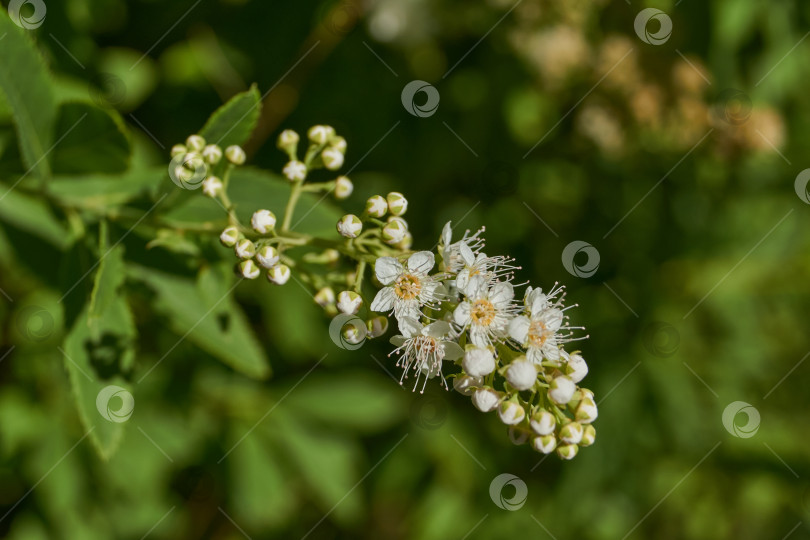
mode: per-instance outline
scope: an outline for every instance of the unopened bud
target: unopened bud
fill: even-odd
[[[472,396],[473,405],[482,412],[489,412],[497,407],[501,398],[500,394],[494,390],[489,388],[480,388],[475,390]]]
[[[595,401],[589,397],[584,397],[577,407],[575,414],[576,420],[584,424],[591,424],[598,416],[598,410]]]
[[[257,211],[252,215],[251,222],[252,229],[261,234],[266,234],[274,229],[277,220],[275,215],[271,210],[262,209]]]
[[[334,193],[335,197],[340,200],[348,198],[352,194],[353,190],[353,184],[349,178],[345,176],[340,176],[335,180],[335,184]]]
[[[212,165],[216,165],[222,159],[223,155],[222,149],[216,145],[213,144],[205,146],[202,152],[203,159],[209,164]]]
[[[508,425],[513,425],[521,422],[525,416],[525,409],[520,405],[512,401],[507,401],[500,404],[498,412],[502,422]]]
[[[407,200],[402,193],[396,192],[390,192],[386,197],[389,209],[391,213],[395,216],[400,216],[404,214],[407,210],[408,204]]]
[[[530,432],[524,429],[512,426],[508,430],[508,435],[511,442],[515,445],[521,445],[526,443],[530,436]]]
[[[389,244],[397,244],[403,240],[408,230],[406,222],[400,218],[395,219],[390,221],[383,227],[381,235],[383,241]]]
[[[556,447],[557,442],[555,436],[552,434],[547,434],[549,435],[537,436],[532,439],[532,447],[537,451],[544,454],[550,454]]]
[[[357,293],[353,291],[343,291],[338,294],[337,301],[337,307],[339,311],[345,314],[356,314],[362,305],[363,301],[361,296]]]
[[[573,397],[576,390],[576,386],[570,378],[566,376],[560,376],[553,379],[550,383],[548,393],[549,397],[554,403],[562,405],[567,404]]]
[[[238,258],[243,259],[251,259],[256,253],[255,246],[253,242],[247,239],[241,239],[236,243],[235,248],[235,252]]]
[[[578,452],[578,444],[563,444],[565,445],[558,446],[556,450],[559,457],[563,459],[570,460],[576,456]]]
[[[256,255],[256,258],[261,266],[266,269],[271,269],[277,264],[280,258],[280,255],[277,249],[272,246],[267,245],[259,249]]]
[[[530,421],[531,428],[539,435],[547,435],[552,434],[556,426],[556,417],[550,412],[543,409],[533,415]]]
[[[224,229],[220,235],[220,241],[224,246],[229,247],[233,247],[236,243],[239,238],[239,230],[235,227],[231,226]]]
[[[577,422],[570,422],[560,428],[559,436],[562,441],[569,444],[578,444],[582,438],[583,428],[581,424]]]
[[[181,144],[177,144],[172,147],[172,148],[170,152],[172,158],[174,158],[180,155],[185,155],[188,151],[188,150],[186,146]]]
[[[350,238],[356,238],[362,230],[362,222],[358,217],[352,214],[346,214],[337,222],[337,230],[343,237]]]
[[[595,441],[596,431],[593,425],[589,424],[584,427],[582,437],[579,443],[579,446],[584,447],[591,446]]]
[[[505,376],[508,382],[517,390],[527,390],[533,387],[537,379],[537,371],[535,365],[524,357],[522,357],[511,362],[506,371]]]
[[[252,259],[242,261],[239,265],[240,272],[244,278],[249,279],[255,279],[259,276],[260,272],[259,268]]]
[[[310,128],[308,132],[308,136],[311,142],[321,145],[326,144],[331,138],[335,136],[335,130],[331,126],[323,125],[315,125]]]
[[[488,375],[494,371],[496,366],[494,355],[489,349],[476,347],[472,346],[468,346],[464,354],[462,362],[462,366],[465,373],[473,377],[480,377]]]
[[[306,165],[302,162],[296,160],[292,160],[285,165],[282,171],[286,178],[291,181],[302,181],[306,178],[307,170]]]
[[[377,316],[367,321],[366,326],[367,324],[368,336],[371,338],[375,338],[380,336],[386,333],[388,328],[389,322],[387,317],[383,316]]]
[[[201,152],[204,148],[206,144],[205,140],[202,136],[196,135],[192,135],[187,138],[186,142],[186,146],[190,151],[197,152]]]
[[[240,146],[236,145],[231,145],[226,148],[225,153],[226,159],[230,162],[235,165],[241,165],[245,163],[246,159],[246,155],[244,151]]]
[[[314,298],[317,304],[323,307],[329,306],[335,303],[335,293],[331,287],[323,287],[315,294]]]
[[[223,183],[218,177],[214,176],[208,176],[202,183],[203,193],[207,196],[213,198],[217,197],[222,191],[223,187]]]
[[[379,218],[384,216],[388,210],[388,204],[384,197],[380,195],[374,195],[367,200],[365,210],[369,216]]]
[[[275,284],[282,285],[286,283],[289,279],[291,275],[291,272],[289,267],[283,264],[279,264],[268,270],[267,277],[269,281]]]
[[[288,129],[281,132],[278,137],[277,142],[278,148],[287,152],[291,152],[295,150],[300,138],[297,132]]]
[[[321,158],[323,162],[325,167],[329,170],[337,170],[343,165],[344,161],[344,155],[338,150],[334,148],[326,148],[321,154]]]

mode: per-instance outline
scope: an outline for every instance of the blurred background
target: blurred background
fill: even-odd
[[[595,392],[600,411],[596,443],[568,463],[510,443],[497,417],[477,412],[464,396],[431,385],[423,396],[403,389],[384,339],[347,352],[330,341],[326,318],[307,292],[291,282],[283,288],[245,282],[234,290],[250,346],[221,346],[188,329],[170,298],[186,303],[185,282],[130,280],[125,284],[134,319],[127,322],[126,342],[104,343],[89,353],[93,379],[121,378],[134,384],[135,411],[103,460],[74,403],[68,365],[77,353],[65,338],[93,285],[89,277],[61,303],[70,284],[95,268],[86,248],[61,246],[26,226],[8,204],[0,210],[0,312],[0,536],[14,539],[203,538],[414,538],[757,539],[810,538],[810,456],[803,436],[808,427],[810,219],[807,148],[810,143],[810,3],[794,0],[628,1],[580,0],[265,2],[257,0],[75,0],[48,3],[43,25],[26,32],[46,59],[58,94],[117,110],[133,149],[132,166],[162,168],[161,191],[174,188],[165,174],[169,148],[200,128],[214,108],[255,82],[263,98],[262,118],[247,147],[251,164],[278,171],[285,161],[273,144],[278,131],[328,123],[349,141],[346,163],[356,191],[341,207],[357,212],[369,195],[401,190],[411,202],[407,216],[417,248],[430,249],[448,219],[460,230],[487,226],[487,252],[514,255],[522,266],[517,279],[546,288],[558,281],[568,286],[572,322],[586,326],[590,338],[580,344],[591,371],[583,384]],[[215,246],[201,255],[188,245],[146,250],[151,233],[141,227],[123,240],[129,264],[195,277],[206,260],[224,258]],[[21,175],[8,113],[4,113],[0,178],[8,187]],[[273,371],[253,378],[231,368],[248,354],[267,360]],[[435,87],[439,106],[426,106],[427,92],[402,95],[414,79]],[[102,143],[81,159],[103,162],[110,154]],[[500,490],[491,482],[504,472],[518,477]],[[58,222],[75,222],[76,215],[59,210]],[[189,303],[190,317],[206,310]],[[128,228],[110,230],[119,239]]]

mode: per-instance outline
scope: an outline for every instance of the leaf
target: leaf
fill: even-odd
[[[4,12],[0,16],[0,35],[4,36],[2,43],[3,57],[0,63],[0,90],[4,95],[12,113],[17,131],[21,152],[25,165],[39,178],[48,178],[52,172],[46,157],[51,147],[52,135],[57,110],[50,79],[44,62],[26,32],[13,23]]]
[[[121,174],[94,174],[75,176],[55,176],[48,186],[49,193],[69,206],[76,206],[90,210],[106,210],[110,207],[124,204],[145,194],[155,194],[167,176],[166,167],[153,167],[148,169],[131,170]]]
[[[57,219],[46,202],[21,193],[0,184],[0,219],[18,228],[45,240],[62,250],[67,249],[75,240],[64,224]]]
[[[116,111],[108,109],[102,109],[87,103],[73,102],[64,104],[60,107],[54,136],[61,142],[53,149],[52,166],[54,171],[66,174],[95,173],[117,173],[125,171],[129,167],[131,148],[125,125]]]
[[[174,253],[195,257],[200,256],[200,248],[195,242],[189,239],[182,234],[174,230],[166,229],[161,229],[157,231],[157,236],[146,245],[147,249],[162,248]]]
[[[128,265],[128,272],[132,278],[143,282],[158,294],[156,309],[166,315],[173,330],[234,369],[250,377],[259,379],[266,378],[270,373],[269,363],[244,314],[231,297],[233,286],[220,283],[218,287],[226,293],[208,298],[195,283],[190,280],[136,265]]]
[[[261,97],[255,84],[248,91],[237,94],[213,113],[199,133],[210,144],[216,144],[224,148],[231,145],[243,145],[249,138],[257,124],[261,109]]]
[[[115,452],[122,438],[125,424],[128,418],[127,413],[132,411],[124,408],[127,404],[125,397],[131,393],[131,387],[120,372],[107,377],[101,377],[94,362],[100,354],[106,355],[110,353],[111,346],[103,340],[94,340],[91,336],[88,321],[88,313],[85,308],[66,338],[64,345],[65,365],[68,371],[71,384],[80,418],[86,429],[90,431],[90,438],[102,458],[109,459]],[[120,352],[119,365],[131,364],[134,353],[131,339],[134,335],[134,327],[129,309],[123,296],[118,295],[99,320],[99,333],[103,333],[105,337],[117,334],[121,338],[126,338],[125,342],[116,342],[116,352]],[[111,388],[101,398],[100,405],[96,403],[102,390],[112,386],[120,387],[124,392]]]
[[[108,251],[105,240],[100,248],[101,261],[95,276],[90,302],[87,319],[91,337],[97,340],[100,339],[101,325],[101,319],[110,309],[118,294],[118,290],[124,282],[125,270],[123,255],[124,249],[122,245],[117,245]],[[102,226],[104,230],[102,237],[106,236],[106,226]]]

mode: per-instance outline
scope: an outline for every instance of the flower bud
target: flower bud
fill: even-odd
[[[337,136],[333,136],[330,142],[330,146],[335,149],[344,154],[345,154],[347,147],[347,143],[344,137]]]
[[[266,245],[260,248],[256,255],[259,265],[266,269],[270,269],[278,263],[280,255],[277,249],[272,246]]]
[[[547,434],[549,435],[537,436],[532,439],[532,447],[537,451],[544,454],[549,454],[555,449],[557,441],[553,434]]]
[[[236,243],[239,238],[239,230],[235,227],[231,226],[224,229],[220,235],[220,241],[224,246],[229,247],[233,247]]]
[[[223,153],[221,148],[216,145],[212,144],[204,147],[202,154],[203,158],[208,164],[212,165],[216,165],[222,159]]]
[[[325,260],[330,263],[334,263],[338,261],[340,257],[340,252],[335,249],[330,248],[323,251],[323,255]]]
[[[213,198],[217,197],[222,191],[223,187],[223,183],[218,177],[214,176],[208,176],[202,183],[203,193],[207,196]]]
[[[318,304],[322,307],[326,307],[335,303],[335,295],[333,289],[330,287],[323,287],[315,294],[314,298],[317,304]]]
[[[191,171],[195,172],[201,168],[206,167],[204,160],[200,153],[190,152],[185,155],[182,161],[183,166],[184,166]]]
[[[346,214],[337,222],[337,230],[343,237],[350,238],[356,238],[362,230],[362,222],[358,217],[352,214]]]
[[[581,424],[577,422],[569,422],[560,428],[559,436],[561,441],[570,444],[578,444],[582,438],[583,428]]]
[[[556,426],[556,418],[552,413],[544,409],[542,409],[533,415],[530,421],[531,428],[539,435],[547,435],[552,434]]]
[[[555,403],[561,405],[567,404],[573,397],[576,390],[576,386],[570,378],[566,376],[560,376],[553,379],[550,383],[548,393],[550,399]]]
[[[404,220],[397,218],[386,223],[382,230],[381,236],[384,242],[392,245],[400,242],[404,240],[405,236],[408,231],[407,224]]]
[[[343,291],[338,294],[337,301],[337,307],[339,311],[345,314],[356,314],[362,305],[363,301],[361,296],[357,293],[353,291]]]
[[[391,213],[395,216],[399,216],[403,215],[406,211],[408,206],[408,202],[402,193],[396,192],[390,192],[386,197],[389,209]]]
[[[387,317],[381,315],[368,320],[366,324],[368,332],[368,337],[375,338],[380,336],[386,333],[388,328],[389,322]]]
[[[334,196],[335,194],[336,199],[340,200],[348,198],[352,194],[353,190],[353,184],[349,178],[345,176],[339,176],[335,181]]]
[[[311,142],[321,145],[326,144],[335,134],[335,130],[331,126],[323,125],[314,125],[308,131],[308,136]]]
[[[196,152],[200,152],[205,148],[206,142],[204,138],[198,135],[192,135],[187,138],[186,143],[186,147],[191,151]]]
[[[185,155],[188,151],[188,150],[186,146],[181,144],[175,144],[171,149],[170,153],[172,158],[174,158],[180,155]]]
[[[520,405],[512,401],[507,401],[500,404],[498,412],[500,418],[502,422],[508,425],[513,425],[521,422],[525,416],[525,409]]]
[[[522,357],[511,362],[506,371],[505,376],[508,382],[517,390],[527,390],[533,387],[537,379],[537,371],[535,365],[523,357]]]
[[[245,163],[246,159],[246,155],[244,151],[240,146],[236,145],[231,145],[226,148],[225,153],[226,159],[230,162],[235,165],[241,165]]]
[[[409,250],[413,244],[413,236],[410,231],[406,231],[405,235],[401,241],[393,245],[395,247],[400,250],[405,251]]]
[[[511,442],[515,445],[521,445],[526,443],[529,438],[530,434],[527,430],[512,426],[508,430],[508,435]]]
[[[290,153],[294,151],[298,143],[300,138],[297,132],[288,129],[281,132],[278,137],[277,142],[277,147],[282,150]]]
[[[276,217],[273,212],[265,209],[257,210],[252,216],[251,221],[252,228],[257,232],[261,234],[266,234],[274,229],[276,222]]]
[[[358,344],[362,342],[366,336],[365,329],[363,329],[358,325],[353,324],[349,323],[344,326],[341,333],[345,341],[350,344]]]
[[[473,377],[482,377],[488,375],[494,371],[496,366],[494,355],[489,349],[469,346],[465,351],[462,362],[462,366],[465,373]]]
[[[564,444],[557,447],[557,453],[559,457],[563,459],[570,460],[576,456],[578,452],[578,448],[577,444]]]
[[[374,195],[367,200],[365,210],[369,216],[379,218],[384,216],[388,210],[388,205],[386,200],[380,195]]]
[[[598,410],[596,404],[592,398],[584,397],[580,402],[576,409],[575,416],[577,421],[584,424],[589,424],[597,418],[598,414]]]
[[[463,395],[468,396],[472,395],[475,387],[480,387],[483,383],[482,377],[475,377],[467,375],[455,377],[453,380],[453,385],[455,390]]]
[[[579,446],[584,447],[591,446],[595,441],[596,431],[593,425],[589,424],[584,427],[582,437],[579,443]]]
[[[341,152],[334,148],[326,148],[321,154],[321,158],[323,162],[325,167],[329,170],[337,170],[343,165],[344,161],[344,156]]]
[[[255,279],[259,276],[260,272],[259,268],[252,259],[248,259],[239,263],[239,268],[240,272],[244,278],[249,279]]]
[[[174,168],[174,177],[181,182],[186,182],[190,181],[194,174],[193,172],[189,170],[185,167],[181,165]]]
[[[290,269],[287,265],[279,264],[268,270],[267,275],[268,280],[275,284],[282,285],[286,283],[289,279],[291,275]]]
[[[236,243],[235,248],[235,252],[237,257],[241,259],[249,259],[253,257],[256,253],[255,245],[252,241],[243,238]]]
[[[286,178],[291,181],[302,181],[306,178],[307,170],[306,165],[302,162],[296,160],[292,160],[285,165],[282,171]]]
[[[582,356],[577,353],[569,354],[568,358],[569,376],[574,383],[579,383],[588,374],[588,367]]]
[[[584,388],[580,388],[579,391],[580,395],[580,399],[583,399],[587,397],[591,399],[594,399],[594,393],[590,389]]]
[[[488,412],[496,408],[501,398],[500,394],[491,388],[480,388],[475,390],[472,396],[473,405],[482,412]]]

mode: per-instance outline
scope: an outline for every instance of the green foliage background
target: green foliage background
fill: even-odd
[[[47,18],[37,30],[22,30],[0,14],[0,393],[0,536],[17,539],[200,538],[546,538],[777,539],[810,537],[807,341],[810,207],[794,192],[794,179],[808,164],[810,4],[798,0],[649,2],[671,15],[675,32],[663,46],[644,44],[632,30],[640,2],[377,2],[373,5],[312,2],[73,0],[47,3]],[[256,129],[235,130],[233,142],[245,142],[253,166],[278,171],[284,160],[271,141],[279,130],[328,123],[349,141],[347,161],[356,190],[343,209],[356,212],[369,195],[399,189],[410,199],[409,222],[418,247],[431,248],[445,220],[473,229],[486,224],[489,252],[512,254],[524,266],[518,278],[546,288],[558,280],[568,285],[574,323],[587,325],[590,338],[581,345],[591,370],[586,382],[600,402],[596,444],[565,464],[511,444],[497,418],[478,413],[462,395],[432,389],[423,396],[402,390],[386,344],[372,341],[356,351],[342,351],[328,338],[327,321],[307,292],[292,282],[279,289],[264,282],[236,284],[225,250],[209,238],[220,212],[212,202],[175,188],[166,174],[169,146],[200,130],[212,112],[239,92],[247,92],[223,116],[249,109],[264,97]],[[249,214],[258,206],[281,210],[289,189],[276,175],[248,167],[232,180],[239,211]],[[123,424],[105,421],[95,409],[96,394],[111,383],[131,390],[136,404],[133,416]],[[406,113],[399,92],[413,78],[431,82],[442,95],[437,113],[424,119]],[[565,272],[560,253],[573,240],[589,241],[601,254],[598,271],[586,279]],[[734,437],[722,426],[721,413],[733,401],[749,402],[762,414],[758,432],[751,438]],[[508,471],[528,485],[528,499],[519,511],[502,510],[490,499],[490,481]],[[341,210],[326,201],[301,223],[300,230],[328,234]],[[629,59],[601,65],[615,43],[624,44]],[[729,88],[751,101],[738,111]]]

